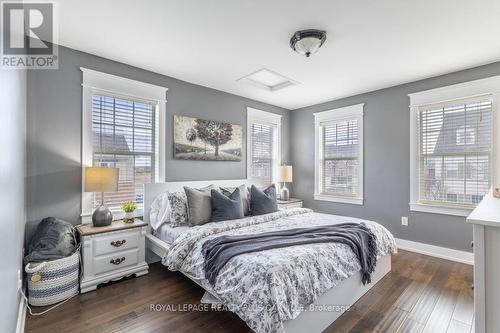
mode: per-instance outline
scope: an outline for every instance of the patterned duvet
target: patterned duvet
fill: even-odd
[[[219,273],[214,288],[204,277],[203,265],[204,260],[201,250],[202,244],[207,240],[223,235],[241,235],[311,226],[325,225],[348,222],[364,222],[377,238],[378,257],[396,252],[395,240],[387,229],[375,222],[348,217],[316,213],[309,209],[297,208],[259,216],[247,217],[242,219],[210,223],[192,228],[175,240],[170,251],[166,254],[162,261],[170,270],[179,270],[199,282],[202,286],[243,319],[251,329],[257,332],[283,332],[283,322],[297,317],[301,311],[325,292],[360,270],[359,261],[347,245],[335,243],[309,244],[245,254],[232,258]]]

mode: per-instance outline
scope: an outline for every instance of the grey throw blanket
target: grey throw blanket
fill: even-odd
[[[368,229],[364,223],[344,223],[339,224],[307,228],[300,228],[256,234],[233,236],[222,236],[214,238],[205,242],[202,247],[202,252],[205,259],[204,264],[205,278],[214,286],[219,272],[230,259],[241,254],[306,244],[336,242],[348,245],[352,250],[360,261],[362,278],[363,285],[371,282],[371,273],[375,270],[377,249],[376,244],[376,236]]]

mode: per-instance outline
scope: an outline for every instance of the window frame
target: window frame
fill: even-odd
[[[84,191],[85,175],[85,168],[93,166],[92,95],[99,94],[119,98],[149,102],[156,105],[155,128],[155,171],[155,182],[164,182],[166,170],[165,168],[166,162],[166,93],[168,88],[117,76],[81,67],[82,75],[82,176],[81,213],[82,223],[91,223],[91,216],[93,212],[93,193]],[[124,212],[118,209],[112,210],[114,219],[120,219],[124,217]],[[138,205],[141,206],[134,212],[136,216],[142,216],[144,211],[142,205]]]
[[[251,129],[253,123],[258,123],[276,126],[278,132],[277,135],[278,141],[276,144],[277,150],[275,154],[275,163],[273,163],[272,168],[271,184],[277,184],[278,165],[281,165],[282,155],[282,134],[281,123],[282,115],[277,114],[249,107],[247,107],[247,130],[246,134],[247,148],[247,179],[252,180],[252,162],[253,158]]]
[[[447,204],[422,202],[420,200],[420,184],[418,122],[418,115],[422,107],[440,105],[450,105],[459,101],[489,98],[492,103],[492,144],[490,156],[490,182],[493,186],[497,182],[500,175],[499,163],[500,145],[494,143],[500,139],[496,129],[500,129],[500,118],[497,114],[497,106],[500,105],[500,76],[495,76],[489,78],[476,80],[409,94],[410,102],[410,199],[409,207],[411,211],[423,212],[466,217],[470,214],[475,207],[455,206]]]
[[[343,107],[314,113],[315,139],[315,169],[314,192],[314,200],[360,205],[364,205],[364,128],[364,103]],[[321,140],[321,124],[328,122],[336,122],[356,119],[358,123],[358,144],[359,148],[358,159],[358,177],[359,181],[358,190],[355,196],[322,193],[322,169],[321,171],[322,162],[323,148]]]

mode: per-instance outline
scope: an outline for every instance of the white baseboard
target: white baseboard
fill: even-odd
[[[27,305],[24,297],[22,295],[20,298],[18,310],[18,314],[16,328],[16,333],[24,333],[25,329],[25,325],[27,310]]]
[[[418,242],[411,241],[403,239],[396,238],[396,242],[399,249],[405,250],[418,253],[436,257],[466,264],[473,265],[474,263],[474,258],[473,253],[469,252],[452,249]]]

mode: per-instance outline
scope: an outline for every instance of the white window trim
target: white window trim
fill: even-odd
[[[493,186],[500,181],[500,144],[493,144],[500,139],[500,118],[497,113],[498,105],[500,105],[500,76],[495,76],[489,78],[476,80],[467,82],[409,94],[410,100],[410,199],[409,206],[411,211],[423,212],[467,217],[472,212],[473,208],[463,207],[453,207],[449,205],[419,203],[419,199],[418,138],[417,128],[418,124],[418,111],[421,106],[441,104],[460,99],[476,98],[491,95],[493,118],[493,137],[491,177]]]
[[[363,178],[364,170],[363,152],[364,138],[363,122],[364,112],[364,103],[358,104],[331,110],[318,112],[314,113],[315,129],[315,177],[314,200],[360,205],[364,205],[364,182]],[[359,153],[358,164],[359,162],[359,192],[357,197],[353,197],[341,196],[322,194],[320,187],[320,148],[319,136],[320,134],[320,124],[329,121],[337,121],[354,118],[358,119],[358,131]]]
[[[250,132],[251,134],[251,126],[253,122],[257,122],[277,126],[278,132],[278,140],[277,163],[273,167],[272,175],[273,175],[272,183],[277,184],[278,165],[281,165],[282,153],[282,138],[281,133],[282,135],[281,123],[282,115],[277,114],[256,109],[255,108],[247,107],[247,129],[246,133],[247,143],[247,179],[251,179],[252,167],[252,146]]]
[[[158,157],[155,161],[158,172],[156,182],[165,182],[166,144],[166,135],[165,131],[166,113],[166,93],[168,88],[121,77],[85,68],[81,67],[82,75],[82,182],[81,211],[82,223],[90,223],[93,210],[93,194],[89,192],[84,192],[85,176],[85,167],[90,167],[93,163],[92,124],[92,105],[91,98],[94,93],[102,93],[114,96],[122,96],[126,98],[133,98],[156,102],[157,111],[158,118],[156,122],[156,129],[158,132],[158,141],[156,146]],[[125,214],[121,211],[113,211],[114,219],[121,219]],[[142,216],[143,210],[142,208],[135,211],[135,216]]]

